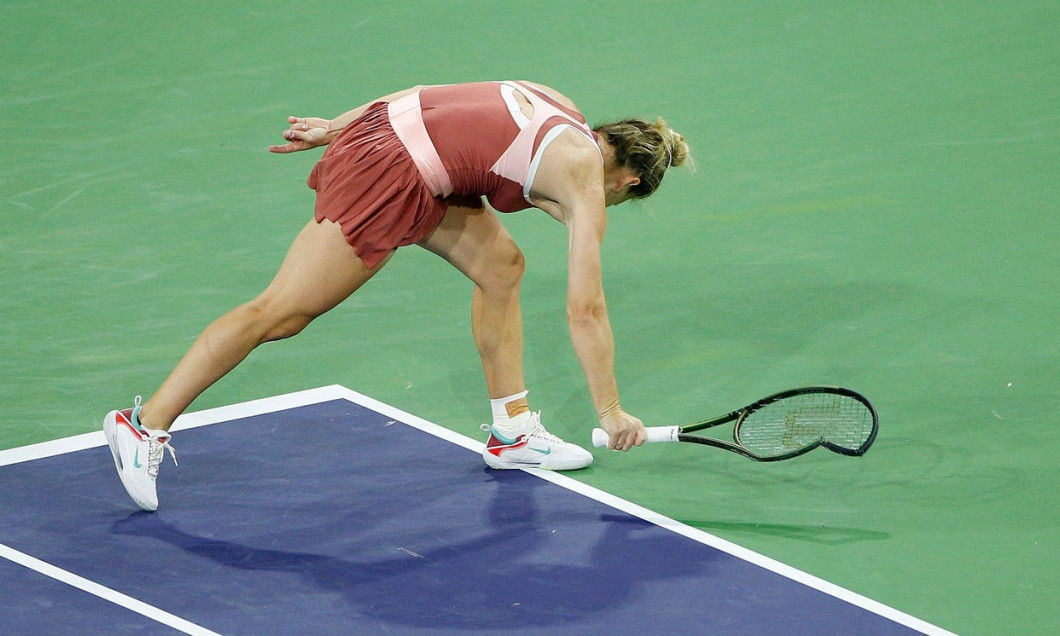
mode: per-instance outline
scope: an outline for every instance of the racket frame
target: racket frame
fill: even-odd
[[[873,443],[878,431],[878,415],[873,405],[860,393],[841,387],[820,385],[803,387],[787,390],[768,396],[742,408],[720,416],[679,427],[677,434],[678,441],[706,445],[730,451],[755,461],[768,462],[787,460],[804,454],[822,446],[834,452],[849,456],[862,456]],[[780,455],[761,456],[740,445],[739,440],[740,425],[747,416],[760,409],[781,400],[803,394],[833,394],[851,398],[859,402],[868,409],[872,418],[872,428],[868,437],[857,449],[842,447],[822,439],[808,445]],[[695,435],[693,433],[728,423],[735,421],[733,432],[734,443],[718,439]]]

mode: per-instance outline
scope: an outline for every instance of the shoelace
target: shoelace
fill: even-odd
[[[175,465],[179,466],[177,461],[175,448],[169,444],[171,437],[168,433],[155,433],[142,427],[139,421],[138,414],[141,407],[142,397],[137,395],[134,400],[133,415],[134,423],[146,433],[146,440],[148,443],[148,474],[157,477],[159,471],[160,465],[164,458],[164,449],[169,451]]]
[[[164,450],[168,450],[175,466],[179,466],[177,460],[175,448],[169,444],[170,437],[167,433],[164,437],[158,438],[148,435],[147,439],[148,443],[148,474],[157,477],[159,471],[160,465],[164,458]]]
[[[541,411],[531,413],[531,419],[532,427],[529,436],[544,440],[553,443],[559,444],[564,443],[562,439],[548,432],[541,423],[540,419]]]

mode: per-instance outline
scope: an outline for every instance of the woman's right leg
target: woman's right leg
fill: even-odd
[[[314,319],[343,301],[385,265],[386,260],[369,270],[347,243],[339,225],[326,220],[320,223],[310,221],[294,241],[274,280],[260,296],[219,318],[207,327],[155,394],[143,406],[139,413],[140,422],[145,428],[169,430],[176,418],[206,389],[234,368],[259,344],[294,336]]]
[[[472,332],[480,357],[490,398],[499,398],[524,391],[522,318],[519,296],[524,269],[523,255],[493,211],[450,206],[440,226],[420,245],[445,259],[475,283],[472,299]]]
[[[488,390],[494,410],[490,436],[482,456],[489,467],[504,469],[534,467],[559,470],[580,469],[590,464],[593,458],[590,453],[549,433],[540,423],[539,414],[530,412],[524,391],[522,322],[519,295],[524,269],[523,254],[492,211],[450,207],[441,225],[420,245],[444,258],[475,283],[472,301],[472,332],[480,356]]]

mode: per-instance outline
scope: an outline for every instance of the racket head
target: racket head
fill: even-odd
[[[866,397],[850,389],[828,386],[812,386],[788,390],[757,401],[741,410],[733,434],[736,444],[761,460],[772,461],[798,456],[820,446],[840,454],[851,456],[862,456],[873,443],[878,431],[878,414]]]

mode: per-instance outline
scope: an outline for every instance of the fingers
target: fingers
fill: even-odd
[[[642,446],[647,440],[647,432],[641,420],[621,411],[608,423],[612,425],[604,428],[610,428],[608,448],[612,450],[625,452],[636,446]]]
[[[288,118],[290,126],[287,130],[282,133],[283,137],[290,142],[296,142],[301,141],[306,142],[310,142],[310,132],[313,127],[308,118],[301,118],[292,116]]]
[[[309,118],[302,118],[293,116],[289,116],[287,120],[290,125],[291,123],[290,130],[307,130],[311,127],[310,125]]]
[[[289,142],[282,145],[269,145],[269,152],[283,154],[306,150],[311,147],[304,137],[304,133],[300,134],[295,131],[288,130],[283,133],[282,137]]]
[[[283,132],[282,136],[288,143],[281,145],[272,145],[268,148],[270,152],[281,154],[296,152],[310,149],[325,143],[326,131],[321,125],[322,120],[315,118],[307,118],[291,116],[287,120],[290,125],[288,129]]]
[[[612,450],[624,452],[629,450],[635,446],[639,446],[643,444],[647,435],[639,434],[621,434],[616,436],[612,436],[609,443],[608,448]]]
[[[292,143],[302,142],[308,144],[312,139],[312,131],[306,130],[299,130],[291,129],[286,131],[282,134],[283,138]]]
[[[282,133],[282,137],[289,142],[281,145],[270,145],[268,149],[270,153],[283,154],[306,150],[309,146],[305,139],[298,134],[300,128],[303,136],[308,129],[308,124],[304,118],[290,116],[286,119],[291,126]]]
[[[289,129],[297,131],[307,131],[318,128],[328,128],[331,122],[329,120],[317,117],[302,117],[290,116],[287,120],[290,125]]]
[[[290,143],[282,145],[270,145],[268,148],[269,152],[280,154],[290,153],[305,150],[309,148],[304,142],[298,142],[296,143]]]

